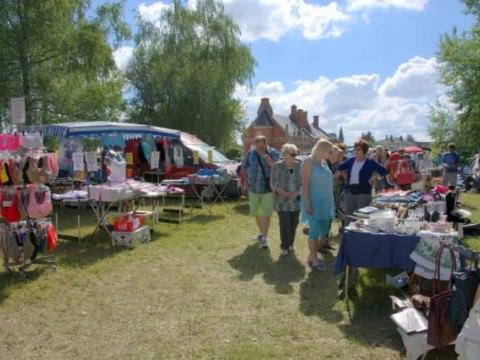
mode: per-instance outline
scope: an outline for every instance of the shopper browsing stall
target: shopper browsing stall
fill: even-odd
[[[293,245],[296,231],[299,221],[300,202],[301,178],[300,169],[301,171],[301,162],[296,159],[298,151],[297,147],[293,144],[286,143],[282,148],[283,159],[275,164],[272,169],[272,174],[271,185],[273,192],[273,201],[275,210],[278,214],[279,219],[281,243],[281,254],[286,255],[293,250]]]
[[[331,171],[327,164],[327,160],[332,150],[332,145],[329,141],[321,139],[317,142],[312,150],[310,158],[304,161],[302,172],[303,198],[304,211],[308,221],[309,227],[308,242],[309,250],[308,263],[313,269],[322,270],[326,270],[326,264],[324,260],[319,260],[317,253],[319,249],[324,243],[330,228],[330,223],[335,217],[335,212],[333,190],[333,176]]]
[[[442,159],[443,175],[442,179],[442,183],[445,187],[451,185],[456,186],[457,183],[458,171],[460,164],[460,157],[456,151],[456,145],[452,143],[448,145],[448,151],[442,155]]]

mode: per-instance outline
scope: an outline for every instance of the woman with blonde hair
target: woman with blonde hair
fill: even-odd
[[[315,145],[309,158],[305,160],[302,168],[303,204],[305,214],[308,221],[309,229],[308,239],[309,253],[307,262],[312,269],[321,270],[326,270],[326,261],[318,259],[318,251],[327,237],[330,227],[330,223],[335,217],[335,211],[333,191],[333,176],[327,162],[333,146],[328,140],[320,139]]]
[[[293,251],[293,245],[297,227],[299,222],[300,200],[301,176],[301,162],[296,159],[298,152],[298,148],[293,144],[287,143],[281,148],[283,159],[275,163],[272,169],[271,182],[271,186],[273,193],[273,203],[275,211],[278,213],[280,230],[281,246],[281,255],[284,256]]]

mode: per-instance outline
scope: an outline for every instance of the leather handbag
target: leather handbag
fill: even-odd
[[[456,338],[456,334],[450,322],[448,314],[448,304],[451,292],[451,283],[446,290],[442,291],[439,290],[440,284],[440,267],[443,250],[447,249],[449,251],[451,258],[451,278],[456,267],[455,256],[453,250],[446,244],[442,243],[437,253],[434,277],[434,290],[433,295],[430,300],[430,308],[428,316],[428,324],[427,343],[436,348],[446,346]]]

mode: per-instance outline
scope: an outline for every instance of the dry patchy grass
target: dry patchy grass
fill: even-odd
[[[304,265],[306,250],[305,238],[298,232],[295,255],[279,259],[277,219],[272,223],[271,250],[261,250],[252,240],[256,234],[252,220],[246,216],[246,203],[238,202],[214,207],[211,218],[205,210],[195,210],[193,220],[182,225],[158,224],[154,241],[133,250],[113,249],[102,233],[92,240],[61,242],[57,251],[58,271],[54,273],[42,268],[35,268],[26,279],[0,272],[0,359],[190,359],[194,358],[227,359],[400,359],[402,351],[400,339],[389,319],[390,307],[387,295],[393,292],[383,285],[384,271],[362,271],[356,293],[348,304],[336,300],[336,281],[332,274],[334,256],[328,257],[329,272],[311,273]],[[61,209],[61,230],[76,234],[76,210]],[[82,211],[83,234],[93,231],[93,219],[87,211]]]

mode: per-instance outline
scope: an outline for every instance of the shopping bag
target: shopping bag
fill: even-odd
[[[450,252],[451,260],[451,278],[456,267],[455,256],[451,248],[446,244],[442,244],[437,253],[434,277],[434,294],[430,300],[430,308],[428,318],[428,324],[427,343],[436,348],[446,346],[456,338],[456,334],[450,322],[448,314],[448,304],[451,292],[451,283],[446,290],[442,291],[439,290],[440,284],[440,267],[442,252],[446,249]]]

